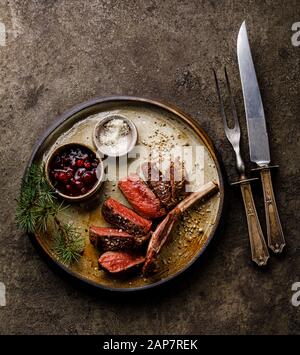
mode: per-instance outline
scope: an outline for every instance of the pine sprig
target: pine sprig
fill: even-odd
[[[58,223],[59,228],[56,229],[54,235],[54,249],[58,258],[68,264],[74,261],[78,261],[81,256],[84,246],[84,241],[82,237],[76,228],[72,224],[66,223],[62,224]]]
[[[60,222],[57,217],[67,206],[57,200],[55,193],[47,181],[44,175],[43,168],[33,164],[28,170],[22,181],[20,195],[16,212],[16,222],[19,228],[28,233],[38,233],[46,235],[50,224],[53,230],[53,249],[58,258],[65,264],[69,264],[75,261],[78,261],[84,248],[84,239],[73,225]]]

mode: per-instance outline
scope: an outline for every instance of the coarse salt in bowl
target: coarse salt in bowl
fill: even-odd
[[[96,125],[94,129],[93,138],[94,143],[100,153],[104,155],[115,157],[124,155],[131,151],[134,147],[136,143],[137,139],[137,131],[136,127],[133,122],[126,117],[119,115],[109,115],[99,121]]]

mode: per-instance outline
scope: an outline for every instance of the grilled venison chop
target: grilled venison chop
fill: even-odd
[[[148,234],[150,230],[152,225],[151,221],[140,216],[135,212],[129,208],[125,206],[116,200],[109,198],[103,203],[102,209],[102,214],[104,218],[107,222],[124,231],[132,235],[137,236],[144,236]]]
[[[158,225],[153,233],[149,242],[144,264],[143,269],[143,274],[146,276],[156,271],[157,263],[157,258],[160,251],[163,246],[167,240],[171,232],[174,225],[178,219],[181,214],[191,206],[198,201],[211,195],[217,192],[219,188],[217,183],[210,181],[204,185],[197,191],[190,194],[170,211],[167,215]]]
[[[119,181],[118,186],[127,200],[136,211],[142,216],[146,218],[153,219],[161,217],[165,215],[167,211],[163,206],[160,199],[156,196],[154,192],[146,185],[144,181],[140,179],[138,175],[134,174],[129,176],[125,179]]]
[[[135,249],[140,247],[145,241],[149,239],[150,233],[145,236],[134,236],[130,234],[119,229],[103,227],[99,227],[92,225],[89,229],[89,234],[90,242],[97,248],[106,251],[124,250],[131,249]]]
[[[122,273],[131,269],[135,268],[144,263],[145,259],[143,256],[135,254],[131,252],[119,251],[108,251],[101,255],[98,261],[99,267],[111,273],[117,274]]]

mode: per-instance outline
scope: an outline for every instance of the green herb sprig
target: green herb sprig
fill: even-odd
[[[75,227],[69,223],[63,223],[59,221],[58,216],[67,206],[57,200],[54,190],[48,183],[45,177],[42,167],[32,164],[22,180],[20,195],[16,212],[16,223],[20,229],[27,233],[38,233],[47,237],[49,226],[51,226],[53,238],[53,250],[60,261],[66,264],[70,264],[79,260],[84,248],[84,239]]]

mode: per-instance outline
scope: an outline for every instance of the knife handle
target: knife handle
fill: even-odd
[[[269,254],[258,217],[253,198],[250,182],[241,182],[240,186],[243,198],[246,215],[248,226],[249,235],[251,251],[252,256],[252,260],[260,266],[265,265],[269,258]]]
[[[279,215],[276,203],[272,183],[271,174],[269,168],[265,168],[260,171],[262,182],[264,198],[265,209],[267,230],[268,244],[269,248],[275,253],[281,253],[285,245],[285,239],[283,233]]]

